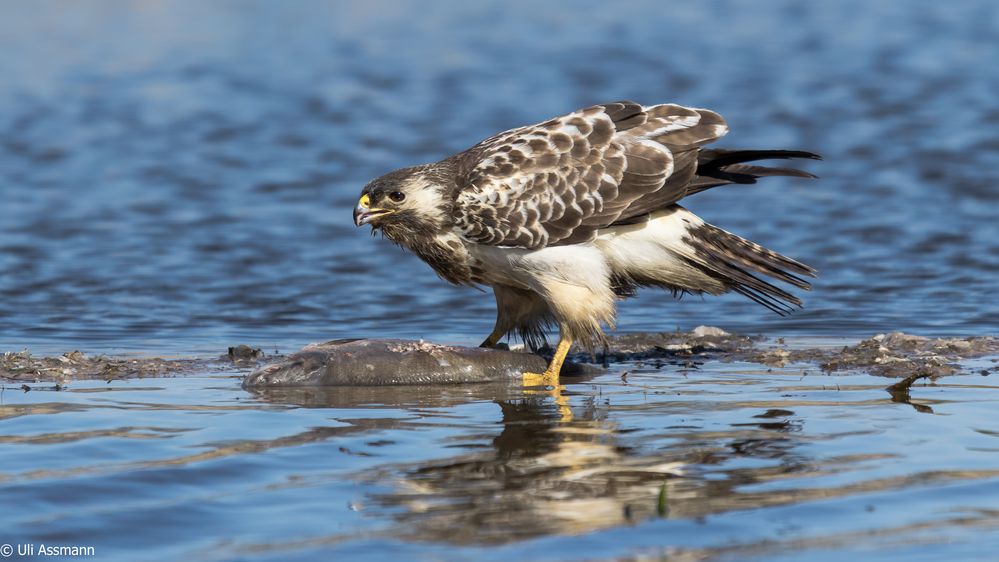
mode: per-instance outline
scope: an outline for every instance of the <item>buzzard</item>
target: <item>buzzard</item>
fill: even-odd
[[[614,327],[616,300],[633,295],[638,287],[659,286],[675,294],[737,292],[781,315],[801,306],[800,299],[761,277],[765,276],[807,291],[815,269],[710,224],[676,203],[708,188],[731,184],[751,184],[765,176],[816,177],[789,167],[767,167],[752,163],[760,160],[820,157],[807,151],[702,149],[728,132],[725,120],[713,111],[668,104],[645,106],[628,100],[591,106],[541,123],[504,131],[440,162],[400,169],[373,180],[364,187],[352,215],[356,226],[369,224],[393,242],[417,254],[445,280],[460,285],[493,287],[497,306],[496,327],[481,345],[494,347],[507,333],[517,333],[533,350],[545,345],[544,329],[557,326],[561,337],[546,372],[534,375],[555,382],[573,341],[591,350],[596,343],[604,341],[603,326]]]

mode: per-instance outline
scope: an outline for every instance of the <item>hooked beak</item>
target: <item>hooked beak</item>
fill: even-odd
[[[360,199],[353,212],[353,218],[355,226],[359,227],[370,222],[380,216],[394,212],[388,209],[374,208],[369,208],[370,200],[369,196],[365,193]]]

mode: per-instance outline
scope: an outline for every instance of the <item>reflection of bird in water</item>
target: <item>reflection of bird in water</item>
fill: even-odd
[[[682,462],[638,457],[618,445],[615,425],[604,419],[605,412],[592,401],[578,409],[576,420],[567,423],[558,407],[548,401],[530,398],[498,402],[503,414],[503,431],[492,440],[493,450],[433,461],[409,467],[399,467],[398,490],[373,497],[374,503],[391,508],[391,516],[405,525],[398,532],[418,540],[439,540],[462,544],[498,543],[550,534],[572,534],[624,524],[633,519],[649,517],[655,511],[657,495],[667,481],[681,473]],[[381,482],[393,474],[370,475]]]
[[[866,467],[884,453],[832,455],[815,454],[815,435],[803,432],[803,418],[787,408],[791,406],[814,407],[813,401],[704,403],[701,397],[685,403],[672,398],[610,405],[611,394],[585,397],[575,406],[575,420],[565,421],[557,405],[515,385],[473,385],[461,387],[357,387],[255,390],[262,400],[314,407],[373,408],[371,414],[348,420],[350,425],[313,429],[266,443],[252,443],[253,450],[335,440],[347,435],[413,431],[426,434],[439,410],[495,398],[502,415],[501,429],[493,432],[493,424],[471,426],[463,438],[449,432],[436,445],[446,455],[419,461],[395,461],[391,456],[374,465],[368,451],[345,452],[366,457],[363,469],[349,475],[349,479],[373,485],[379,492],[366,494],[359,504],[367,515],[395,521],[381,532],[395,539],[474,545],[507,543],[541,536],[579,534],[659,517],[693,519],[708,515],[900,489],[940,475],[908,474],[833,486],[822,484],[822,477]],[[698,421],[696,412],[705,407],[728,410],[725,424]],[[666,423],[658,431],[647,426],[636,432],[626,424],[631,415],[647,421],[650,415]],[[995,478],[995,470],[955,472],[954,478]],[[452,430],[456,421],[448,414],[438,422]],[[328,476],[340,484],[345,476],[338,469]],[[383,418],[374,414],[382,407],[388,411]],[[400,409],[414,415],[399,417]]]
[[[795,412],[772,410],[728,429],[689,426],[669,429],[668,435],[628,438],[633,433],[607,418],[610,406],[591,399],[576,409],[576,419],[567,423],[551,401],[531,398],[498,402],[503,414],[503,430],[491,440],[492,448],[481,449],[482,432],[469,435],[469,453],[411,464],[396,464],[358,474],[359,479],[382,485],[393,481],[394,491],[368,496],[368,514],[385,509],[383,515],[398,522],[388,533],[394,538],[455,544],[500,544],[549,535],[573,535],[630,524],[657,517],[694,518],[734,510],[743,510],[846,494],[837,490],[784,487],[778,490],[752,490],[754,484],[811,477],[865,462],[865,458],[830,459],[828,463],[801,456],[798,422],[779,423],[768,412],[782,412],[781,418],[793,417]],[[450,439],[449,446],[461,447],[464,443]],[[668,406],[652,404],[648,408],[674,407],[671,400]]]
[[[604,339],[602,327],[614,324],[615,300],[632,295],[639,286],[657,286],[677,294],[738,292],[782,315],[801,303],[798,298],[758,276],[763,275],[806,290],[810,286],[802,277],[815,275],[810,267],[715,227],[676,204],[685,197],[716,186],[754,183],[763,176],[814,177],[797,169],[750,164],[757,160],[818,157],[803,151],[701,149],[728,132],[726,122],[715,112],[669,104],[646,106],[626,101],[593,106],[542,123],[505,131],[441,162],[397,170],[365,185],[354,213],[355,225],[370,224],[391,240],[416,253],[447,281],[464,285],[490,285],[494,291],[498,310],[495,328],[483,345],[493,346],[510,331],[521,335],[533,349],[544,343],[544,327],[557,325],[561,340],[545,373],[527,375],[536,382],[554,385],[573,341],[590,349]]]

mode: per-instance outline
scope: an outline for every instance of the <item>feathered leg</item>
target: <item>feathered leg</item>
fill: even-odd
[[[511,332],[520,336],[529,349],[536,351],[543,348],[546,344],[544,329],[551,321],[551,315],[547,305],[537,294],[527,290],[500,285],[493,285],[497,308],[497,317],[493,331],[480,345],[480,347],[494,348],[504,336]]]
[[[500,321],[498,318],[497,323],[493,330],[479,346],[479,347],[490,348],[495,348],[507,331],[501,328]]]
[[[525,373],[527,379],[541,379],[542,384],[557,384],[558,376],[570,348],[574,342],[589,350],[604,339],[602,325],[613,326],[615,311],[614,303],[616,298],[611,285],[610,270],[599,249],[591,246],[568,251],[556,249],[548,254],[553,258],[539,267],[540,271],[533,279],[537,292],[550,308],[552,316],[558,323],[560,338],[553,357],[544,373]]]
[[[602,325],[613,326],[615,311],[615,298],[610,278],[610,270],[599,249],[591,246],[583,246],[569,249],[558,247],[546,249],[535,253],[522,262],[524,269],[532,273],[531,283],[533,290],[547,306],[551,316],[559,326],[560,339],[550,363],[543,373],[525,373],[523,379],[525,385],[532,386],[543,385],[551,388],[563,419],[571,419],[571,410],[559,384],[559,375],[572,344],[578,343],[588,350],[604,339]]]

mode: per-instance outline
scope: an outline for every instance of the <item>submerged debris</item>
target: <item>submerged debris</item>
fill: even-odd
[[[608,362],[665,357],[689,357],[705,353],[726,354],[744,352],[754,348],[754,339],[747,336],[731,334],[717,327],[699,326],[690,332],[639,333],[610,336],[606,358]]]
[[[489,349],[439,345],[423,341],[372,339],[340,340],[308,345],[300,351],[253,371],[244,379],[244,388],[275,387],[364,386],[469,383],[519,380],[525,371],[543,371],[546,363],[536,355]]]
[[[680,365],[685,368],[703,360],[742,361],[780,367],[789,363],[813,363],[826,372],[861,371],[875,375],[902,379],[895,387],[906,387],[921,378],[933,378],[959,373],[961,360],[999,354],[999,338],[991,336],[958,338],[931,338],[900,333],[879,334],[853,345],[840,348],[818,347],[789,347],[783,338],[772,340],[729,333],[714,327],[701,326],[689,332],[643,333],[615,335],[609,338],[607,351],[599,357],[606,365],[627,362]],[[415,360],[426,371],[428,365],[444,366],[453,371],[475,371],[477,365],[489,363],[491,369],[500,367],[491,363],[503,358],[503,362],[521,368],[530,361],[532,369],[543,368],[545,363],[533,355],[436,344],[427,341],[381,340],[354,340],[328,342],[307,347],[287,359],[279,356],[265,358],[272,366],[290,360],[304,373],[313,373],[316,380],[322,379],[321,373],[332,368],[330,345],[342,351],[346,362],[336,369],[349,367],[350,361],[363,361],[365,370],[350,370],[350,384],[365,384],[362,374],[377,362],[383,372],[393,372],[410,382],[421,377],[413,374],[397,374]],[[81,379],[109,380],[139,377],[158,377],[220,371],[257,366],[265,357],[261,350],[245,345],[230,347],[228,353],[215,360],[192,359],[132,358],[89,356],[79,351],[68,352],[56,357],[34,357],[27,351],[4,353],[0,358],[0,380],[24,382],[64,382]],[[378,362],[355,354],[363,347],[372,354],[370,346],[380,342]],[[464,372],[439,382],[465,382],[476,378]],[[574,359],[588,361],[591,355],[577,348]],[[984,375],[999,371],[998,365],[989,369],[976,368]],[[369,380],[367,384],[386,384]]]
[[[22,382],[56,382],[63,383],[73,380],[90,379],[109,380],[132,378],[176,376],[209,370],[218,370],[220,362],[193,359],[131,358],[112,358],[101,355],[92,357],[78,351],[68,352],[56,357],[35,357],[27,351],[5,352],[0,358],[0,379]]]
[[[606,355],[606,362],[639,361],[662,359],[667,362],[687,364],[699,360],[744,361],[780,368],[790,363],[816,363],[824,372],[862,371],[873,375],[904,379],[891,387],[899,390],[922,378],[935,378],[959,373],[961,360],[990,355],[999,355],[999,337],[987,336],[956,338],[932,338],[896,332],[876,335],[851,346],[836,348],[821,347],[789,348],[784,338],[773,339],[774,345],[766,345],[765,338],[735,335],[716,328],[701,326],[690,332],[625,334],[610,339],[610,351]],[[677,361],[685,357],[687,362]]]
[[[255,348],[241,343],[240,345],[228,348],[228,352],[226,358],[238,366],[254,366],[258,360],[262,360],[265,356],[264,352],[259,348]]]
[[[776,358],[782,362],[807,362],[818,363],[821,369],[827,372],[836,372],[850,370],[861,370],[874,375],[889,377],[914,377],[919,378],[944,376],[957,373],[960,369],[957,364],[960,360],[999,353],[999,338],[991,336],[956,338],[931,338],[894,332],[874,336],[853,346],[847,346],[840,349],[818,349],[768,350],[751,354],[747,359],[766,364],[772,364]]]

